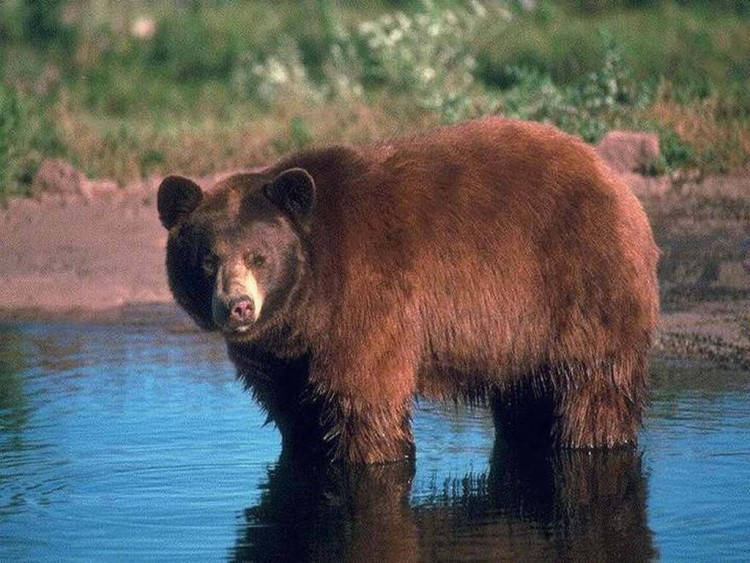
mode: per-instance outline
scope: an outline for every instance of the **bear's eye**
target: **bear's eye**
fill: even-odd
[[[201,267],[207,276],[212,276],[216,273],[218,261],[217,257],[211,254],[204,257],[201,263]]]
[[[253,253],[246,256],[245,261],[247,267],[251,267],[258,268],[264,266],[266,262],[266,258],[262,255]]]

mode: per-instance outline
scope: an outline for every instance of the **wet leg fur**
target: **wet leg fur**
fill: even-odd
[[[414,450],[410,419],[411,404],[415,393],[415,372],[409,361],[392,352],[380,354],[374,351],[367,355],[361,354],[358,360],[346,358],[348,351],[343,346],[338,348],[339,356],[323,364],[313,364],[310,376],[310,391],[313,399],[322,405],[320,423],[323,440],[332,460],[356,463],[375,463],[400,460],[413,454]]]
[[[566,385],[557,388],[555,399],[555,421],[552,428],[553,442],[562,447],[579,449],[608,448],[634,444],[640,427],[642,413],[646,400],[647,371],[644,360],[629,361],[620,359],[615,361],[603,361],[593,366],[573,366],[566,369],[576,372]]]
[[[642,411],[646,401],[647,372],[644,360],[599,361],[593,365],[574,363],[546,367],[520,378],[517,382],[500,391],[493,399],[492,406],[497,431],[511,446],[522,447],[550,446],[574,449],[609,448],[634,444],[640,427]]]
[[[322,439],[330,460],[351,463],[378,463],[403,460],[414,456],[414,443],[411,427],[410,410],[411,400],[395,404],[365,405],[358,401],[339,396],[328,399],[323,408],[321,421],[324,432]]]
[[[400,460],[413,456],[414,448],[410,420],[411,392],[400,401],[392,400],[392,394],[371,397],[333,391],[331,383],[342,379],[324,375],[311,368],[307,358],[294,361],[285,361],[265,354],[259,362],[262,352],[248,346],[229,346],[229,355],[237,366],[239,376],[268,415],[268,421],[276,425],[282,437],[282,453],[302,458],[357,463],[374,463]],[[361,382],[361,370],[350,369],[339,373]],[[389,381],[389,374],[379,373],[382,381]]]

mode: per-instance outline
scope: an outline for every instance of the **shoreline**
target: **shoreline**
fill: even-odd
[[[45,195],[39,198],[11,200],[0,212],[0,324],[37,322],[114,324],[164,322],[164,317],[181,330],[192,330],[192,322],[174,303],[167,284],[164,262],[167,233],[160,224],[156,210],[156,191],[160,179],[153,178],[88,198],[79,194]],[[743,266],[750,257],[750,174],[714,177],[679,184],[668,179],[622,174],[645,207],[662,253],[659,272],[662,302],[659,336],[654,348],[654,354],[688,358],[701,358],[734,365],[750,372],[750,276]],[[205,188],[223,175],[197,179]]]

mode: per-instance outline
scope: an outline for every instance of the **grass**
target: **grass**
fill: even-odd
[[[679,143],[680,147],[671,147],[681,153],[674,159],[705,173],[725,173],[746,168],[750,160],[750,120],[746,109],[736,107],[734,102],[721,95],[714,95],[701,99],[678,102],[668,93],[662,93],[645,112],[647,121],[659,123],[665,132],[662,136],[663,140]],[[733,116],[736,111],[739,115]]]
[[[8,87],[0,83],[0,201],[12,196],[29,195],[34,174],[45,155],[58,155],[64,152],[59,131],[49,116],[50,109],[34,97],[27,96],[12,87]]]
[[[177,171],[196,175],[268,162],[286,152],[314,144],[365,141],[439,123],[498,113],[551,122],[592,142],[614,127],[657,131],[661,136],[665,170],[683,167],[720,172],[746,167],[750,159],[750,11],[742,1],[716,0],[709,11],[703,2],[630,0],[539,0],[530,12],[519,1],[380,1],[367,3],[367,10],[348,0],[226,2],[209,0],[176,3],[166,0],[5,0],[0,7],[0,61],[4,65],[0,90],[0,199],[27,193],[36,168],[46,155],[67,158],[91,177],[111,177],[122,183],[147,175]],[[141,18],[154,25],[138,38],[135,26]]]
[[[543,3],[544,8],[503,29],[490,25],[477,40],[477,48],[481,52],[489,79],[502,80],[502,69],[513,65],[530,67],[549,75],[556,83],[571,83],[587,73],[596,72],[603,64],[609,42],[616,44],[637,79],[652,83],[665,80],[684,92],[687,98],[704,95],[715,89],[735,89],[746,81],[750,72],[750,20],[731,10],[715,10],[716,2],[696,2],[694,7],[685,7],[685,2],[629,2],[649,6],[641,9],[617,8],[627,2],[614,3],[614,8],[594,14],[577,12],[557,3]]]

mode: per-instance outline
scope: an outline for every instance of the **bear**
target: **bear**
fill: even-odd
[[[659,253],[646,214],[634,194],[585,142],[548,125],[491,116],[371,145],[326,147],[292,154],[265,168],[229,176],[205,192],[190,179],[170,175],[160,183],[157,198],[158,215],[167,232],[166,273],[173,297],[201,328],[221,333],[239,376],[281,433],[282,449],[326,462],[368,464],[410,459],[415,453],[410,416],[415,397],[489,405],[499,434],[520,447],[595,449],[634,445],[647,399],[649,351],[658,322],[659,301],[656,271]]]

